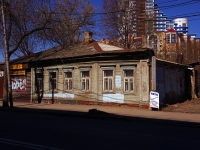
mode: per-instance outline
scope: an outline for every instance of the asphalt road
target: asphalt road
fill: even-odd
[[[56,150],[60,149],[73,150],[108,150],[106,149],[121,150],[145,149],[152,150],[168,150],[179,149],[183,150],[194,149],[200,149],[200,127],[183,126],[179,125],[157,123],[146,121],[132,121],[120,120],[98,119],[74,117],[69,117],[49,115],[39,114],[30,114],[4,111],[0,111],[0,149],[5,150],[13,150],[17,149],[24,150],[34,149],[45,150]]]

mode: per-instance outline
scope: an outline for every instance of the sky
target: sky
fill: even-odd
[[[172,19],[177,18],[187,18],[188,20],[188,26],[189,34],[196,34],[196,38],[200,38],[200,0],[155,0],[155,3],[158,4],[159,10],[166,14],[168,17]],[[101,9],[102,5],[102,0],[89,0],[100,10],[96,12],[99,13]],[[4,60],[3,53],[4,52],[0,51],[0,62],[3,62]],[[98,15],[98,20],[97,24],[100,24],[100,15]],[[99,40],[98,38],[97,40]]]
[[[161,8],[159,9],[166,14],[169,18],[187,18],[188,20],[188,29],[189,33],[187,34],[196,34],[196,37],[200,38],[200,0],[158,0],[154,1],[159,5],[157,6]]]
[[[178,18],[187,18],[188,20],[188,27],[189,33],[187,34],[196,34],[196,37],[200,38],[200,0],[155,0],[155,2],[158,6],[159,10],[165,14],[171,19]],[[94,5],[100,9],[101,9],[102,4],[102,0],[91,0],[91,1]]]

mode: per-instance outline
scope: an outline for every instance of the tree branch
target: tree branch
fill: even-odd
[[[44,25],[44,26],[36,28],[32,30],[21,36],[13,49],[9,51],[9,56],[15,52],[19,47],[19,46],[25,37],[26,37],[34,33],[35,32],[36,32],[46,29],[52,29],[50,28],[46,28],[46,25]]]

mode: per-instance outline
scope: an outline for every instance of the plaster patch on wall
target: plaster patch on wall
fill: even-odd
[[[74,98],[74,94],[68,93],[62,93],[64,94],[60,93],[58,93],[54,94],[54,97],[57,98],[72,98],[73,99]],[[50,98],[52,97],[52,94],[44,94],[43,97]]]
[[[124,94],[103,94],[103,102],[111,102],[120,103],[124,103]]]

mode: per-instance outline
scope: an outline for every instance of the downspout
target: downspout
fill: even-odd
[[[96,63],[95,62],[96,74],[95,78],[96,82],[96,92],[95,90],[96,96],[95,105],[98,105],[98,64]]]
[[[33,101],[33,81],[34,83],[33,78],[33,68],[31,68],[31,104]]]
[[[152,83],[151,89],[152,91],[156,91],[156,57],[154,56],[152,56],[152,62],[151,60],[152,66],[151,64],[152,68],[152,78],[151,85]]]
[[[149,79],[150,85],[150,91],[149,92],[153,91],[156,92],[156,56],[152,56],[151,61],[151,66],[150,64],[151,68],[152,69],[148,69],[150,70],[149,73],[150,71],[149,76],[150,76],[151,73],[151,80],[149,77],[150,80]],[[150,92],[149,94],[149,110],[153,110],[152,109],[150,106]]]
[[[138,105],[141,105],[142,101],[142,64],[140,59],[140,93],[139,91],[140,95],[140,104]]]

